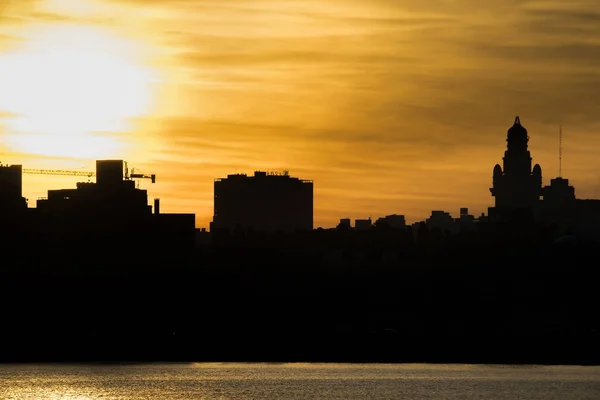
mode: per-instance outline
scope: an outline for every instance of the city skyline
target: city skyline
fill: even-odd
[[[213,180],[234,173],[252,174],[254,170],[289,170],[292,176],[315,181],[315,227],[333,227],[344,217],[363,218],[403,213],[409,222],[425,219],[436,208],[456,214],[461,206],[478,215],[494,204],[489,191],[492,167],[501,161],[508,129],[518,114],[531,135],[530,148],[534,162],[542,165],[544,186],[558,174],[558,130],[562,123],[564,136],[562,175],[576,187],[578,198],[600,197],[600,162],[595,155],[600,151],[600,63],[600,16],[593,1],[575,1],[565,5],[550,2],[505,0],[483,5],[464,0],[451,3],[405,1],[401,6],[385,0],[364,2],[345,0],[329,6],[310,0],[304,2],[247,0],[224,3],[204,0],[174,2],[63,0],[29,1],[8,1],[0,12],[0,161],[30,168],[91,169],[96,159],[126,159],[146,174],[157,174],[157,184],[142,183],[152,197],[161,198],[163,211],[196,213],[198,227],[208,227],[213,211]],[[32,205],[49,190],[75,186],[76,177],[23,176],[24,193]]]

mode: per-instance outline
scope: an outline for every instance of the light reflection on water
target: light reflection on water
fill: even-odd
[[[278,364],[199,363],[193,364],[84,365],[0,365],[0,399],[13,400],[88,400],[243,399],[415,399],[514,399],[518,398],[537,399],[600,399],[600,367],[556,366],[431,365],[421,364],[306,364],[302,363]]]

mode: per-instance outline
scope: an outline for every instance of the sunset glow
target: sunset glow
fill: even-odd
[[[150,110],[152,98],[152,75],[150,71],[138,65],[130,59],[132,50],[128,43],[96,28],[68,27],[41,27],[30,31],[27,44],[17,51],[0,56],[0,108],[10,115],[3,120],[7,133],[3,144],[14,151],[44,155],[87,158],[109,158],[122,153],[123,142],[115,133],[128,133],[131,129],[130,119],[146,115]]]
[[[251,173],[255,170],[289,170],[291,175],[315,181],[315,226],[335,226],[340,218],[374,218],[388,214],[404,214],[410,222],[426,218],[433,209],[457,213],[460,207],[468,207],[473,214],[484,212],[494,203],[489,191],[493,166],[502,159],[507,131],[517,114],[529,132],[532,158],[542,166],[544,184],[558,173],[558,126],[564,125],[563,171],[582,198],[600,196],[600,135],[600,23],[595,0],[572,0],[567,7],[559,2],[500,0],[483,4],[474,0],[440,1],[342,0],[327,4],[316,0],[189,0],[176,2],[165,0],[20,0],[11,2],[0,16],[0,149],[5,153],[37,154],[39,158],[1,160],[39,167],[45,157],[79,157],[78,164],[93,165],[95,158],[124,158],[147,173],[159,176],[148,195],[162,198],[165,212],[197,213],[197,226],[206,227],[212,218],[213,180],[231,173]],[[42,192],[49,187],[25,183],[24,191]]]

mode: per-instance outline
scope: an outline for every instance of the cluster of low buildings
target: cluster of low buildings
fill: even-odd
[[[182,247],[193,246],[195,242],[195,214],[168,214],[160,212],[160,199],[154,199],[154,207],[148,204],[148,191],[136,187],[135,182],[126,172],[125,163],[121,160],[97,160],[96,165],[96,182],[80,182],[72,189],[49,190],[47,197],[38,199],[35,207],[28,207],[28,202],[22,193],[22,181],[23,169],[21,165],[0,165],[0,225],[5,232],[3,244],[28,242],[51,248],[82,246],[93,253],[111,249],[115,246],[123,247],[123,252],[129,252],[137,248],[156,249],[161,246]]]

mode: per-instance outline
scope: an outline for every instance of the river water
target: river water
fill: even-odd
[[[212,363],[185,364],[93,365],[54,365],[50,364],[30,365],[0,365],[0,400],[96,400],[241,399],[408,399],[412,400],[431,399],[600,399],[600,367],[558,366],[437,365],[421,364],[314,364],[296,363],[274,364]]]

